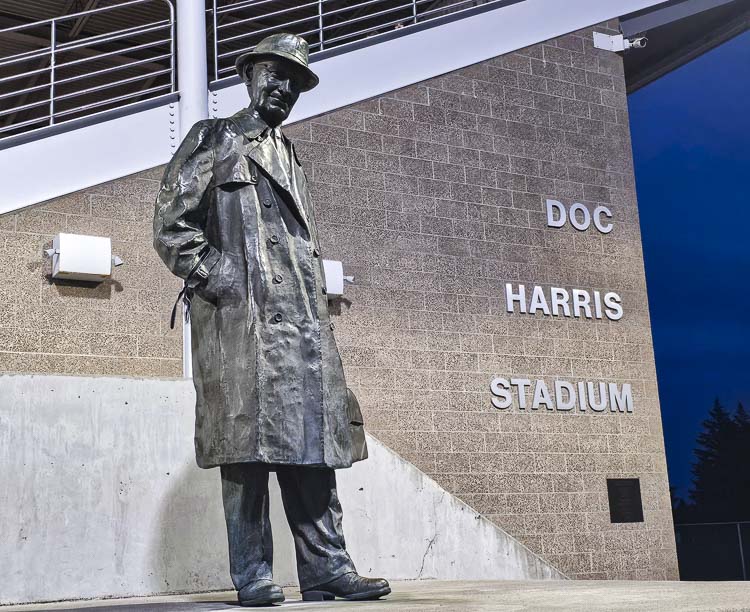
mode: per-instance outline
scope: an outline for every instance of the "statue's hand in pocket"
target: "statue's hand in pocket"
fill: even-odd
[[[196,293],[203,299],[216,306],[237,304],[243,300],[244,275],[241,257],[234,256],[222,253],[220,260],[204,283],[196,287]]]

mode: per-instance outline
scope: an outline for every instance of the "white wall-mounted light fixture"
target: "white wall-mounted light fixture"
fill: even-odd
[[[124,262],[120,257],[112,255],[111,239],[107,237],[100,237],[61,233],[53,238],[53,247],[45,251],[45,255],[52,258],[52,278],[56,279],[75,280],[98,282],[111,278],[114,267],[121,266]]]
[[[326,290],[327,295],[329,299],[339,297],[344,294],[344,286],[345,282],[350,283],[354,282],[354,276],[344,276],[342,262],[330,260],[323,260]]]

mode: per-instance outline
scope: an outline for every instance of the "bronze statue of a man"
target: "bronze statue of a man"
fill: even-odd
[[[348,467],[362,455],[352,432],[349,396],[328,310],[320,250],[308,185],[292,144],[279,129],[302,92],[317,86],[318,78],[308,67],[308,44],[293,34],[278,34],[265,38],[253,51],[238,58],[236,66],[250,93],[251,105],[228,119],[203,120],[194,126],[167,167],[155,207],[154,245],[170,271],[186,280],[185,293],[190,298],[194,381],[197,396],[195,446],[198,465],[205,468],[220,466],[232,577],[241,605],[261,605],[284,601],[282,589],[272,582],[272,542],[269,518],[268,473],[275,470],[296,549],[298,578],[304,599],[373,599],[390,593],[387,580],[359,577],[345,547],[334,469]]]

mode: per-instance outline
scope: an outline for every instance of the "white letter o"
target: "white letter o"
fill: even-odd
[[[569,217],[571,225],[579,231],[585,231],[590,226],[591,220],[591,215],[586,207],[579,203],[574,203],[569,210]],[[579,223],[576,215],[577,211],[583,211],[583,222]]]

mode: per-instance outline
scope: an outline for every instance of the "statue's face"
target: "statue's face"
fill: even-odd
[[[254,64],[252,68],[252,76],[248,84],[248,89],[253,107],[269,126],[275,127],[281,124],[289,115],[300,94],[303,81],[303,75],[301,70],[290,61],[271,59]]]

